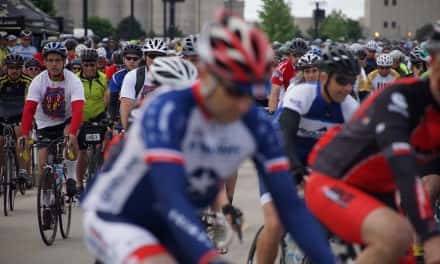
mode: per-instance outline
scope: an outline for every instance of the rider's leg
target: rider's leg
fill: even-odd
[[[278,217],[275,206],[272,201],[268,201],[263,205],[264,223],[264,227],[261,232],[258,238],[256,247],[257,263],[261,264],[270,263],[274,263],[277,256],[278,250],[279,245],[282,238],[283,233],[283,229]]]
[[[229,202],[232,204],[233,199],[235,190],[235,187],[238,175],[238,171],[236,171],[226,182],[226,191]]]
[[[87,167],[88,163],[87,156],[87,151],[85,150],[80,150],[79,153],[76,166],[77,185],[79,189],[83,188],[83,183],[84,177]]]
[[[440,175],[435,174],[432,174],[425,176],[422,178],[425,190],[427,191],[432,200],[433,204],[438,198],[439,200],[440,192]]]

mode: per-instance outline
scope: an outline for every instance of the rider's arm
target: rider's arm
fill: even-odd
[[[376,125],[375,129],[377,142],[387,160],[396,182],[401,198],[401,205],[408,216],[417,233],[419,234],[422,240],[427,240],[430,236],[440,233],[434,221],[430,199],[424,189],[420,178],[422,175],[418,168],[414,151],[409,143],[410,137],[410,133],[411,111],[409,102],[411,99],[399,92],[394,92],[377,99],[378,101],[376,105],[381,105],[380,109],[376,110],[372,118]]]
[[[128,120],[129,114],[135,102],[136,98],[135,86],[136,84],[136,70],[133,70],[126,74],[122,83],[120,94],[120,99],[121,101],[120,106],[120,110],[121,122],[123,127],[126,128],[128,127]]]
[[[176,105],[169,101],[164,103],[158,103],[153,107],[149,107],[143,117],[145,119],[154,120],[154,122],[148,122],[145,120],[142,123],[142,136],[146,146],[148,146],[144,159],[149,168],[148,178],[152,187],[156,203],[156,207],[169,228],[176,243],[180,251],[185,253],[192,263],[205,263],[212,258],[217,256],[212,244],[208,237],[195,209],[188,199],[188,195],[186,192],[186,179],[185,162],[181,147],[186,128],[186,115],[180,106]]]
[[[310,256],[313,263],[334,263],[334,258],[330,250],[322,230],[318,223],[307,209],[303,201],[297,195],[293,178],[288,171],[289,167],[288,160],[284,155],[280,138],[276,132],[270,121],[260,117],[259,121],[252,120],[255,124],[255,128],[251,128],[257,141],[257,150],[254,157],[254,161],[257,169],[272,196],[275,205],[279,216],[284,227],[289,232],[306,255]]]
[[[76,135],[78,131],[81,126],[82,121],[83,117],[83,113],[84,101],[82,100],[76,100],[71,102],[72,112],[72,117],[69,130],[69,134]]]
[[[33,117],[36,111],[38,104],[37,102],[29,100],[28,99],[25,103],[23,111],[21,123],[22,127],[22,133],[24,137],[28,137],[32,126]]]
[[[271,90],[270,92],[268,105],[269,111],[274,112],[277,108],[279,95],[282,87],[280,85],[272,84]]]

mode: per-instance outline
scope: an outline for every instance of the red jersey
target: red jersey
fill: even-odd
[[[286,90],[290,84],[291,80],[296,76],[297,72],[297,71],[294,66],[291,59],[287,59],[278,65],[278,66],[273,73],[272,78],[272,84],[283,86]]]
[[[105,73],[107,80],[110,80],[115,72],[117,71],[117,67],[116,64],[112,64],[112,65],[106,67],[105,72]]]

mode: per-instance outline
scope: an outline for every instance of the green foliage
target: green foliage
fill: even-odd
[[[348,18],[339,10],[333,10],[324,20],[321,24],[319,30],[319,36],[323,38],[329,38],[333,40],[343,41],[350,40],[356,40],[362,37],[362,29],[358,21],[353,20]],[[310,33],[314,31],[308,32]]]
[[[261,25],[261,27],[267,34],[271,41],[279,41],[284,42],[293,38],[301,35],[300,30],[295,26],[293,17],[291,14],[291,7],[282,0],[262,0],[263,4],[262,9],[258,12]]]
[[[433,25],[430,23],[424,25],[423,26],[416,30],[415,38],[419,41],[423,41],[426,40],[433,31]]]
[[[115,30],[110,21],[110,20],[104,18],[93,16],[88,18],[88,27],[100,38],[109,37],[114,35],[115,34]]]
[[[183,37],[184,35],[182,31],[176,26],[174,27],[169,27],[169,28],[167,32],[167,36],[171,37],[172,35],[175,39],[177,37]]]
[[[145,32],[143,31],[139,22],[134,18],[133,19],[129,16],[124,18],[123,18],[118,25],[116,31],[117,37],[121,39],[137,39],[142,38],[146,36]]]
[[[31,0],[32,3],[37,7],[50,16],[54,16],[56,15],[56,11],[55,9],[53,0]]]

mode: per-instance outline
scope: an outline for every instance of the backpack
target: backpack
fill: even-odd
[[[135,92],[135,97],[137,97],[142,88],[143,88],[145,79],[145,66],[142,66],[137,69],[136,70],[136,75]]]

